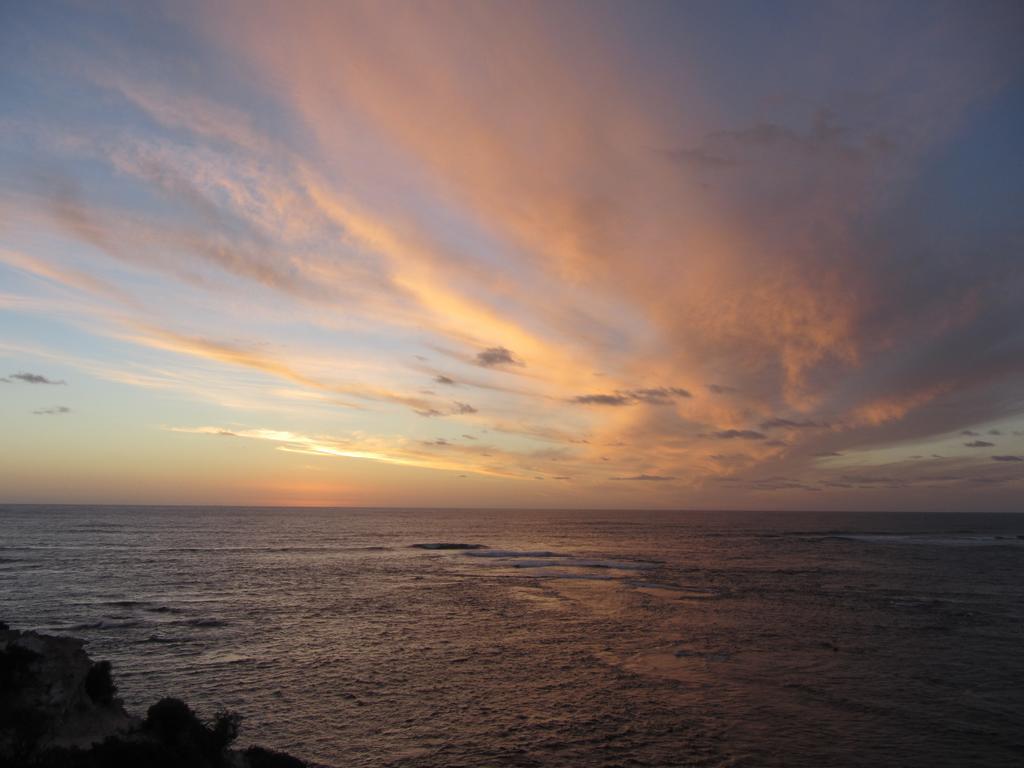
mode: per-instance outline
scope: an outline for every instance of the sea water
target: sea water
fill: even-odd
[[[326,766],[1014,766],[1024,765],[1024,516],[798,513],[0,506],[0,617],[13,627],[83,637],[93,658],[110,660],[127,707],[139,713],[162,696],[182,697],[206,717],[227,708],[244,715],[241,743],[256,742]]]

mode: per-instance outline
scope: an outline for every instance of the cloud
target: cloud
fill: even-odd
[[[988,447],[992,447],[995,445],[993,443],[981,440],[976,440],[968,443],[964,443],[965,447],[976,448]]]
[[[727,169],[744,163],[750,165],[763,161],[766,156],[781,156],[799,160],[817,162],[854,161],[870,163],[887,156],[895,147],[886,137],[875,134],[858,143],[852,132],[838,123],[836,115],[827,109],[818,109],[810,125],[804,132],[778,123],[762,122],[747,128],[715,131],[705,136],[702,147],[671,150],[665,154],[680,163],[700,170],[718,170]]]
[[[711,433],[709,436],[718,439],[734,439],[757,440],[761,440],[766,437],[763,433],[752,430],[744,430],[728,429]]]
[[[488,452],[469,447],[459,447],[443,438],[414,442],[404,439],[392,439],[365,437],[339,438],[280,430],[262,429],[229,430],[213,426],[197,427],[164,427],[171,432],[218,437],[227,435],[243,439],[269,442],[285,452],[348,459],[361,459],[391,464],[449,471],[473,472],[477,474],[504,477],[517,477],[519,473],[503,466],[496,461],[489,463]],[[507,454],[497,458],[501,459],[518,458]],[[442,452],[430,450],[437,447],[447,448]]]
[[[736,393],[738,391],[736,388],[726,385],[711,383],[706,385],[706,387],[712,394],[720,395]]]
[[[65,406],[57,406],[49,408],[32,411],[33,415],[57,415],[70,413],[71,409]]]
[[[667,157],[683,166],[699,171],[727,169],[735,165],[737,161],[733,159],[703,148],[680,148],[664,152]]]
[[[678,398],[689,398],[693,396],[688,390],[678,387],[659,387],[655,388],[645,388],[628,390],[625,394],[641,402],[652,404],[668,404]]]
[[[388,402],[409,407],[420,416],[438,416],[444,414],[435,402],[367,384],[334,382],[302,372],[287,361],[279,359],[267,353],[260,345],[190,336],[140,323],[136,332],[118,335],[123,339],[147,346],[230,365],[257,370],[292,382],[311,389],[373,402]],[[347,402],[346,407],[359,407]]]
[[[486,349],[478,353],[475,358],[478,365],[485,367],[492,367],[502,365],[523,365],[523,363],[516,358],[510,350],[502,346],[497,346]]]
[[[466,403],[459,402],[455,402],[452,413],[461,415],[462,414],[473,414],[478,412],[478,409]]]
[[[1003,462],[1020,462],[1024,461],[1024,457],[1015,455],[993,455],[991,458],[996,461]]]
[[[656,388],[644,388],[625,390],[616,390],[613,394],[603,393],[577,395],[570,400],[574,403],[589,405],[618,406],[632,405],[640,403],[655,405],[668,405],[680,398],[688,398],[692,396],[690,392],[682,388],[676,387],[658,387]]]
[[[631,404],[635,400],[624,394],[590,394],[574,396],[572,402],[581,404],[614,406],[621,406]]]
[[[973,437],[981,434],[972,430],[967,429],[960,432],[961,435],[965,436],[969,436]]]
[[[274,253],[252,217],[256,215],[237,194],[277,196],[274,205],[283,205],[282,194],[264,189],[269,180],[253,168],[253,162],[234,157],[234,169],[228,156],[139,141],[108,148],[111,160],[119,172],[133,177],[169,202],[171,208],[184,208],[192,215],[173,223],[166,217],[140,215],[137,211],[104,210],[90,200],[71,177],[60,177],[44,187],[42,194],[49,202],[51,214],[67,235],[77,238],[116,260],[162,271],[195,284],[204,280],[181,264],[182,259],[167,260],[162,253],[171,252],[294,297],[323,302],[339,296],[337,289],[315,280],[295,261]],[[304,199],[295,200],[288,206],[299,218],[301,209],[317,210],[303,192]],[[276,179],[284,195],[295,190],[295,183]],[[227,191],[233,195],[233,207],[215,201]],[[251,193],[238,192],[248,186]]]
[[[668,476],[644,473],[632,476],[618,477],[613,477],[609,479],[620,481],[646,481],[657,482],[670,481],[676,479],[672,476]]]
[[[415,373],[503,420],[489,426],[496,446],[546,440],[572,452],[528,473],[626,477],[648,468],[695,482],[728,470],[758,491],[775,482],[810,488],[839,462],[814,461],[814,450],[871,453],[910,443],[925,456],[959,430],[1016,414],[1024,379],[1019,227],[1008,186],[991,182],[991,162],[1017,143],[989,142],[986,125],[1006,124],[1002,95],[1022,64],[1016,11],[949,5],[925,18],[911,8],[795,14],[797,44],[779,50],[776,39],[683,4],[655,6],[636,27],[625,8],[580,15],[572,5],[490,4],[476,14],[368,4],[357,12],[332,4],[226,2],[182,17],[145,58],[121,30],[82,14],[83,34],[58,41],[70,48],[93,38],[112,42],[76,52],[88,67],[25,66],[21,90],[41,95],[5,118],[4,132],[25,118],[13,150],[31,166],[57,166],[80,181],[29,194],[15,180],[0,189],[0,217],[41,249],[13,287],[5,283],[0,304],[21,313],[56,306],[80,334],[97,332],[98,324],[72,314],[72,300],[100,304],[106,282],[140,301],[104,323],[130,330],[115,337],[150,347],[115,363],[135,383],[186,379],[201,393],[204,378],[241,382],[269,408],[281,403],[279,378],[309,399],[287,397],[287,405],[321,408],[343,395],[360,430],[415,433],[424,426],[408,410],[429,417],[468,413],[448,397],[426,396],[394,360],[445,348],[450,377],[423,365]],[[779,65],[753,70],[742,89],[714,53],[736,50],[739,39],[752,58]],[[101,117],[53,95],[67,91],[115,107]],[[336,362],[338,352],[380,361],[380,369],[364,375]],[[199,78],[186,65],[197,56],[218,66]],[[273,104],[275,120],[254,120],[252,104]],[[630,388],[636,382],[679,382],[705,398],[678,387]],[[743,504],[700,490],[694,501]],[[725,471],[717,440],[732,440]],[[82,345],[92,355],[110,354],[111,345]],[[487,84],[507,83],[499,98]]]
[[[827,426],[810,420],[794,420],[786,418],[773,418],[761,422],[760,427],[766,430],[777,428],[798,429],[823,428]]]
[[[80,292],[104,297],[123,306],[130,306],[136,309],[141,308],[131,293],[120,288],[105,280],[101,280],[82,270],[66,265],[55,265],[43,259],[33,257],[21,252],[0,248],[0,261],[26,273],[73,289]],[[4,215],[0,208],[0,218]]]
[[[733,487],[737,487],[755,491],[762,491],[771,492],[791,490],[809,491],[813,492],[820,491],[819,487],[795,478],[780,476],[758,477],[747,479],[729,476],[717,479],[719,483]]]
[[[64,385],[67,383],[62,380],[53,380],[48,378],[44,375],[26,372],[19,372],[21,373],[11,374],[9,378],[30,384],[51,385]]]

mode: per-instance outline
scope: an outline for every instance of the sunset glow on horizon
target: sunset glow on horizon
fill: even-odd
[[[1020,3],[353,3],[351,2],[9,3],[0,12],[0,366],[4,438],[0,443],[0,502],[635,508],[1018,510],[1024,492],[1024,12]]]

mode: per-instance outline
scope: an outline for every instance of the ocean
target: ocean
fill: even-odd
[[[256,742],[325,766],[1013,766],[1024,765],[1024,515],[114,507],[86,506],[0,506],[0,618],[16,628],[83,637],[93,658],[111,660],[120,694],[136,713],[163,696],[182,697],[206,717],[228,708],[244,715],[241,743]]]

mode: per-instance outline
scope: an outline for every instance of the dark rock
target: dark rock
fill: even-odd
[[[117,689],[112,680],[110,661],[101,661],[92,665],[85,679],[85,686],[86,692],[95,704],[106,706],[113,705]]]
[[[83,649],[84,642],[75,638],[55,637],[7,629],[0,631],[0,680],[0,756],[31,754],[43,749],[85,747],[131,729],[139,722],[130,716],[113,695],[115,690],[109,676],[109,666],[94,665]]]
[[[235,713],[221,712],[210,722],[204,722],[181,699],[165,698],[150,707],[144,721],[131,716],[117,697],[109,662],[94,663],[83,650],[83,640],[12,630],[0,622],[0,764],[6,768],[204,768],[303,768],[306,764],[294,757],[253,746],[243,751],[229,748],[238,735],[242,718]]]
[[[470,550],[483,549],[488,548],[484,545],[480,544],[456,543],[449,543],[443,542],[441,543],[421,543],[410,545],[412,548],[416,548],[430,550]]]

